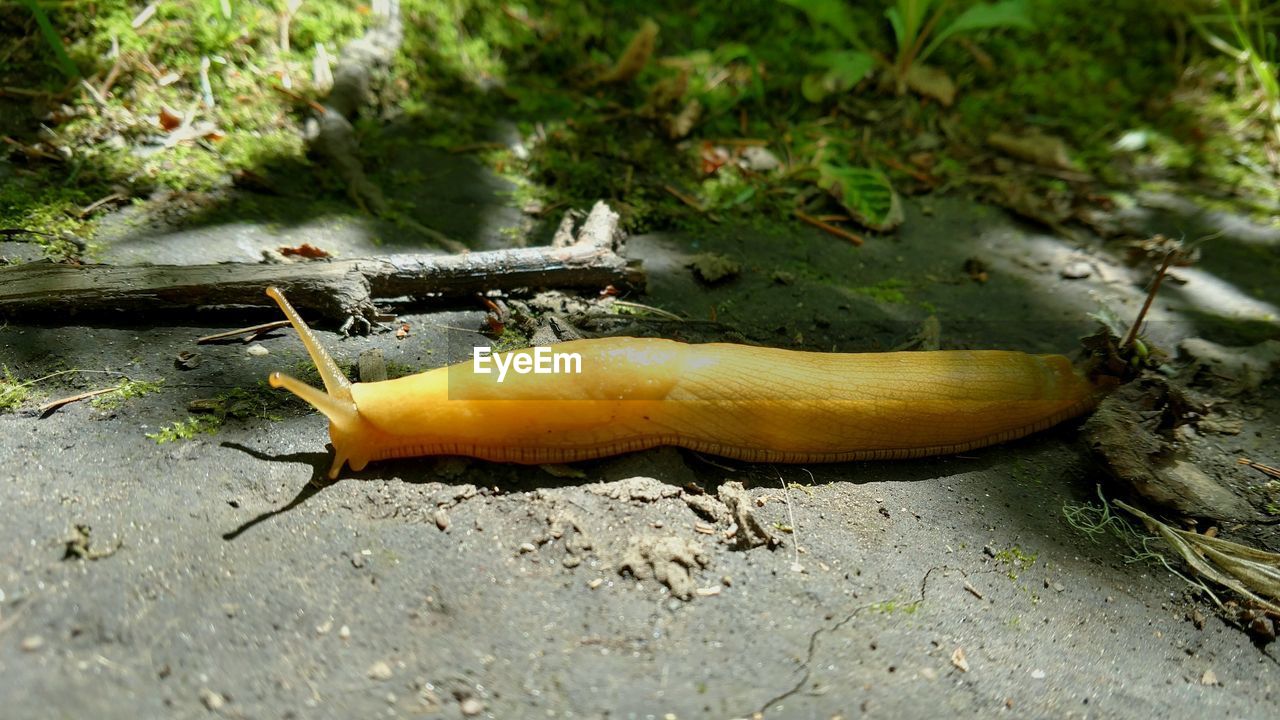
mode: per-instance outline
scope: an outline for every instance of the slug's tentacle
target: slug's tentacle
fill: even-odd
[[[271,286],[266,289],[266,294],[274,300],[292,324],[304,344],[324,383],[328,395],[341,400],[351,401],[350,382],[308,327],[277,287]],[[322,407],[287,385],[285,387],[322,410]]]
[[[278,372],[272,372],[268,379],[270,385],[275,388],[283,388],[291,392],[320,411],[335,425],[350,428],[358,421],[358,413],[355,403],[349,400],[342,400],[327,394],[291,376]]]
[[[358,449],[362,422],[351,392],[352,385],[306,324],[279,290],[275,286],[267,288],[266,294],[276,302],[296,330],[323,380],[327,394],[297,379],[279,372],[272,372],[268,379],[270,386],[288,390],[323,413],[330,420],[330,434],[334,448],[334,460],[328,475],[330,479],[336,479],[343,466],[352,457],[353,447]]]

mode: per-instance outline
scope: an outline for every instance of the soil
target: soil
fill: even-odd
[[[62,368],[114,369],[140,379],[164,379],[162,390],[106,411],[78,402],[42,418],[18,412],[0,416],[0,681],[6,717],[432,717],[810,718],[1010,713],[1058,717],[1273,717],[1280,681],[1275,645],[1257,644],[1163,566],[1126,562],[1119,542],[1088,538],[1065,521],[1063,507],[1096,500],[1096,486],[1118,493],[1071,423],[1020,441],[967,454],[926,460],[799,467],[741,464],[665,449],[574,466],[578,473],[447,459],[381,462],[332,484],[315,483],[329,466],[324,419],[289,405],[278,419],[229,419],[217,433],[160,445],[145,436],[188,415],[187,403],[238,387],[257,392],[268,371],[305,364],[305,354],[290,330],[257,340],[270,354],[252,356],[240,342],[196,347],[193,339],[235,325],[85,325],[63,317],[43,326],[9,324],[0,330],[0,362],[24,379]],[[629,253],[644,260],[650,291],[638,300],[700,321],[662,325],[663,333],[832,351],[888,350],[909,340],[933,313],[941,323],[942,346],[1073,353],[1101,303],[1132,318],[1151,274],[1094,245],[1075,245],[964,199],[908,200],[906,222],[896,236],[871,236],[861,249],[808,227],[774,233],[726,223],[715,236],[649,235],[630,238]],[[1249,296],[1249,287],[1274,273],[1277,244],[1251,225],[1205,245],[1203,265],[1183,270],[1157,304],[1151,343],[1170,348],[1191,335],[1238,346],[1275,336],[1276,309]],[[123,221],[101,260],[191,262],[256,259],[263,250],[304,241],[351,256],[378,251],[358,220],[332,219],[284,227],[242,218],[238,224],[137,228]],[[405,316],[412,333],[345,338],[323,330],[319,338],[346,364],[376,346],[392,366],[439,366],[485,325],[481,308],[462,307]],[[1244,433],[1213,440],[1222,452],[1195,458],[1205,472],[1261,486],[1267,479],[1233,463],[1237,453],[1275,465],[1277,392],[1263,385],[1243,404],[1263,410]],[[688,266],[703,252],[732,257],[740,271],[709,287]],[[743,543],[729,536],[745,504],[771,542]],[[488,199],[458,205],[469,218],[510,212],[491,177]],[[1186,218],[1166,212],[1130,219],[1175,234]],[[174,366],[182,350],[203,356],[194,370]],[[975,257],[986,270],[983,283],[964,268]],[[76,390],[53,385],[50,398]]]

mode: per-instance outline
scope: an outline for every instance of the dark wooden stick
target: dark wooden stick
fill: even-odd
[[[1122,351],[1129,347],[1137,337],[1141,327],[1165,276],[1178,251],[1176,249],[1168,251],[1156,275],[1142,307],[1138,315],[1126,336],[1119,347]]]
[[[458,298],[495,290],[514,292],[543,288],[599,289],[606,286],[642,288],[643,276],[619,251],[618,215],[602,202],[595,206],[578,231],[576,243],[563,247],[532,247],[452,255],[403,254],[374,258],[280,264],[231,263],[187,266],[151,265],[124,266],[35,263],[0,268],[0,318],[37,315],[43,319],[78,312],[124,311],[144,323],[150,311],[208,307],[243,306],[270,307],[264,289],[272,284],[281,288],[296,306],[308,309],[340,323],[355,318],[370,322],[378,317],[373,298],[432,297]]]

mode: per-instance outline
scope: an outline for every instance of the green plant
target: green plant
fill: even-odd
[[[1275,140],[1280,143],[1280,82],[1277,78],[1277,66],[1280,61],[1280,48],[1274,28],[1280,21],[1280,6],[1265,4],[1261,7],[1252,7],[1249,0],[1219,0],[1214,3],[1222,8],[1220,13],[1191,14],[1188,21],[1208,44],[1232,57],[1240,64],[1247,67],[1258,86],[1261,96],[1258,109],[1268,117]]]
[[[146,437],[160,444],[192,439],[198,434],[210,434],[215,433],[222,422],[215,416],[201,415],[203,416],[192,416],[163,427],[157,433],[146,433]]]
[[[33,15],[41,33],[54,57],[55,63],[62,74],[70,81],[77,80],[80,76],[79,70],[69,56],[60,36],[53,26],[43,8],[38,4],[37,0],[21,0],[21,4],[27,7]]]
[[[833,32],[850,47],[817,54],[811,60],[824,71],[805,76],[801,91],[809,101],[817,101],[829,94],[848,91],[870,72],[878,61],[891,67],[899,94],[910,88],[937,97],[948,105],[954,92],[949,79],[939,73],[927,78],[922,69],[926,60],[949,38],[981,30],[1007,28],[1030,29],[1034,27],[1027,9],[1027,0],[1002,0],[994,3],[947,0],[896,0],[884,13],[892,28],[896,47],[895,59],[890,63],[869,49],[861,36],[857,19],[844,0],[780,0],[805,12],[813,24]],[[951,12],[957,4],[968,5],[958,13]]]
[[[1003,0],[991,4],[980,2],[971,5],[947,20],[953,0],[897,0],[885,13],[893,29],[897,50],[894,69],[900,92],[905,88],[909,74],[913,68],[924,63],[941,44],[950,38],[980,30],[1007,28],[1034,29],[1027,9],[1025,0]]]
[[[0,365],[0,411],[13,410],[20,406],[27,399],[30,384],[18,380],[6,366]]]
[[[92,406],[101,410],[110,410],[121,406],[126,400],[147,395],[159,391],[163,383],[163,379],[154,381],[126,379],[121,380],[116,387],[109,392],[94,398],[91,402]]]
[[[804,75],[801,87],[803,96],[811,102],[819,102],[830,94],[847,92],[870,73],[875,65],[875,58],[866,42],[862,39],[859,29],[860,23],[845,0],[780,0],[786,4],[805,12],[814,27],[835,34],[834,42],[848,44],[848,48],[831,50],[814,55],[809,62],[822,70]]]

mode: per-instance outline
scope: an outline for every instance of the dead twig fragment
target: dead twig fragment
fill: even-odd
[[[984,599],[984,595],[977,589],[968,581],[966,580],[963,584],[964,589],[974,596],[979,599]]]
[[[363,320],[362,331],[382,316],[374,302],[374,298],[461,298],[494,291],[525,292],[546,288],[599,290],[604,287],[643,288],[644,274],[620,253],[622,242],[618,214],[601,201],[580,225],[574,243],[566,247],[530,247],[452,255],[403,254],[372,258],[283,264],[236,263],[184,266],[150,265],[123,266],[38,263],[0,267],[0,318],[36,313],[41,317],[67,317],[84,312],[128,313],[132,311],[235,306],[266,307],[265,287],[275,285],[287,292],[294,304],[338,323]],[[151,316],[132,312],[139,322]]]
[[[809,215],[797,209],[793,212],[797,218],[805,223],[853,243],[856,247],[864,244],[864,240],[861,236],[839,227],[827,223],[815,217]]]
[[[272,330],[288,326],[290,324],[288,320],[280,320],[203,336],[196,339],[195,344],[206,344],[233,338],[237,338],[246,342]]]
[[[1134,342],[1164,278],[1178,251],[1174,249],[1167,253],[1153,281],[1152,286],[1137,317],[1118,349],[1124,351]]]
[[[678,190],[669,184],[663,184],[663,190],[677,199],[686,205],[701,213],[705,212],[705,208],[697,200],[686,194]]]
[[[50,413],[66,405],[70,404],[102,395],[118,390],[120,386],[112,386],[110,387],[84,392],[51,401],[42,405],[37,408],[37,412],[42,416]]]
[[[327,108],[313,99],[307,98],[292,90],[279,85],[270,85],[274,90],[298,102],[305,104],[319,115],[323,115],[328,112]]]
[[[1265,474],[1275,478],[1280,479],[1280,469],[1245,458],[1239,458],[1237,461],[1238,464],[1253,468]]]

